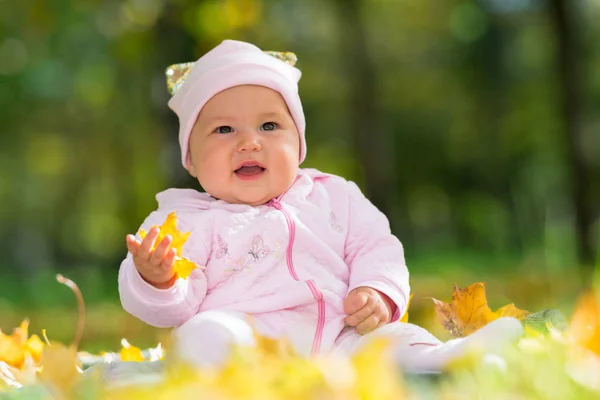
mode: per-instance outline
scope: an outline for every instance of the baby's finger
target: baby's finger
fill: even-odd
[[[351,315],[355,313],[364,307],[367,303],[369,299],[368,294],[356,289],[349,293],[344,302],[344,312],[349,315]]]
[[[152,252],[152,248],[157,237],[159,232],[159,228],[151,228],[144,240],[142,242],[140,247],[138,251],[138,256],[141,260],[148,261],[151,253]]]
[[[163,238],[163,240],[158,245],[152,254],[150,258],[150,262],[154,265],[158,266],[162,263],[165,256],[168,251],[170,246],[172,242],[172,238],[169,234]]]
[[[177,253],[175,249],[170,249],[165,256],[161,265],[160,268],[165,271],[168,271],[172,269],[175,261],[175,257]]]
[[[379,321],[378,317],[374,314],[373,314],[363,321],[358,325],[356,327],[356,331],[361,335],[363,335],[372,331],[378,327]]]
[[[128,250],[134,257],[137,256],[138,250],[140,246],[140,243],[134,238],[136,237],[130,234],[126,236],[126,243]]]
[[[375,304],[370,300],[365,306],[358,311],[351,315],[345,318],[345,323],[350,326],[357,326],[366,319],[373,314]]]

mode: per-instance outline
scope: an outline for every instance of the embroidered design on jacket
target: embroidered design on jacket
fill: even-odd
[[[220,259],[226,255],[229,255],[228,251],[228,247],[226,243],[224,243],[220,235],[217,235],[217,239],[219,248],[216,253],[216,259]]]
[[[250,250],[247,253],[245,259],[242,257],[234,261],[232,258],[227,258],[226,263],[230,268],[227,269],[227,271],[232,272],[238,272],[243,270],[249,267],[253,264],[263,259],[268,256],[271,252],[269,246],[265,245],[263,240],[261,236],[258,235],[253,238]]]
[[[273,253],[274,257],[278,260],[282,257],[283,253],[282,245],[282,241],[278,239],[273,243],[274,248]]]
[[[269,255],[270,251],[269,247],[265,245],[261,236],[255,236],[252,243],[252,248],[248,253],[254,258],[253,262],[256,262],[264,258]]]
[[[329,219],[330,224],[332,228],[335,231],[339,233],[343,232],[343,228],[338,224],[336,216],[333,212],[333,210],[330,214]]]

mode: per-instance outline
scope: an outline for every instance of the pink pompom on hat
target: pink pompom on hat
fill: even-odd
[[[168,105],[177,115],[180,123],[179,136],[182,164],[187,170],[189,159],[189,140],[193,127],[202,108],[213,96],[226,89],[242,85],[257,85],[266,87],[279,92],[285,101],[298,130],[300,142],[299,162],[302,163],[306,156],[305,119],[301,102],[298,92],[298,82],[301,76],[301,71],[294,67],[297,57],[292,53],[263,51],[254,45],[240,41],[226,40],[194,62],[171,65],[166,71],[168,87],[172,95]]]

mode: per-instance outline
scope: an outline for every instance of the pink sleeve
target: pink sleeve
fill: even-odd
[[[409,273],[405,263],[403,247],[399,240],[391,233],[389,223],[385,215],[381,212],[367,199],[353,182],[347,182],[349,197],[348,231],[345,248],[345,260],[350,269],[349,292],[358,287],[370,287],[383,293],[389,297],[396,306],[396,310],[392,318],[392,322],[399,320],[406,310],[408,298],[410,292],[409,281]]]
[[[172,287],[164,290],[156,288],[146,282],[136,270],[131,253],[128,254],[121,264],[119,272],[119,292],[122,305],[126,311],[149,324],[158,327],[172,327],[180,325],[197,313],[200,305],[205,296],[207,287],[205,275],[200,268],[195,269],[188,279],[178,279]],[[185,214],[178,214],[178,229],[185,232],[192,232],[188,240],[183,247],[182,255],[201,265],[205,265],[209,255],[208,238],[208,229],[203,229],[183,221],[187,219]],[[160,226],[165,220],[169,212],[159,211],[152,212],[140,227],[148,232],[152,225]],[[139,233],[135,236],[139,239]]]

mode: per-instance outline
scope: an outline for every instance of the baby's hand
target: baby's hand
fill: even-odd
[[[349,293],[344,302],[344,312],[349,315],[345,319],[345,323],[349,326],[356,327],[356,331],[361,335],[368,333],[386,324],[391,320],[392,314],[392,302],[388,297],[376,290],[369,287],[358,287]]]
[[[173,267],[176,253],[176,249],[171,249],[172,237],[169,235],[165,236],[161,243],[152,251],[155,241],[159,233],[159,229],[155,227],[150,230],[145,238],[141,243],[132,235],[127,235],[126,238],[127,247],[133,256],[133,260],[136,268],[145,281],[157,288],[164,289],[171,287],[175,281],[176,277]]]

